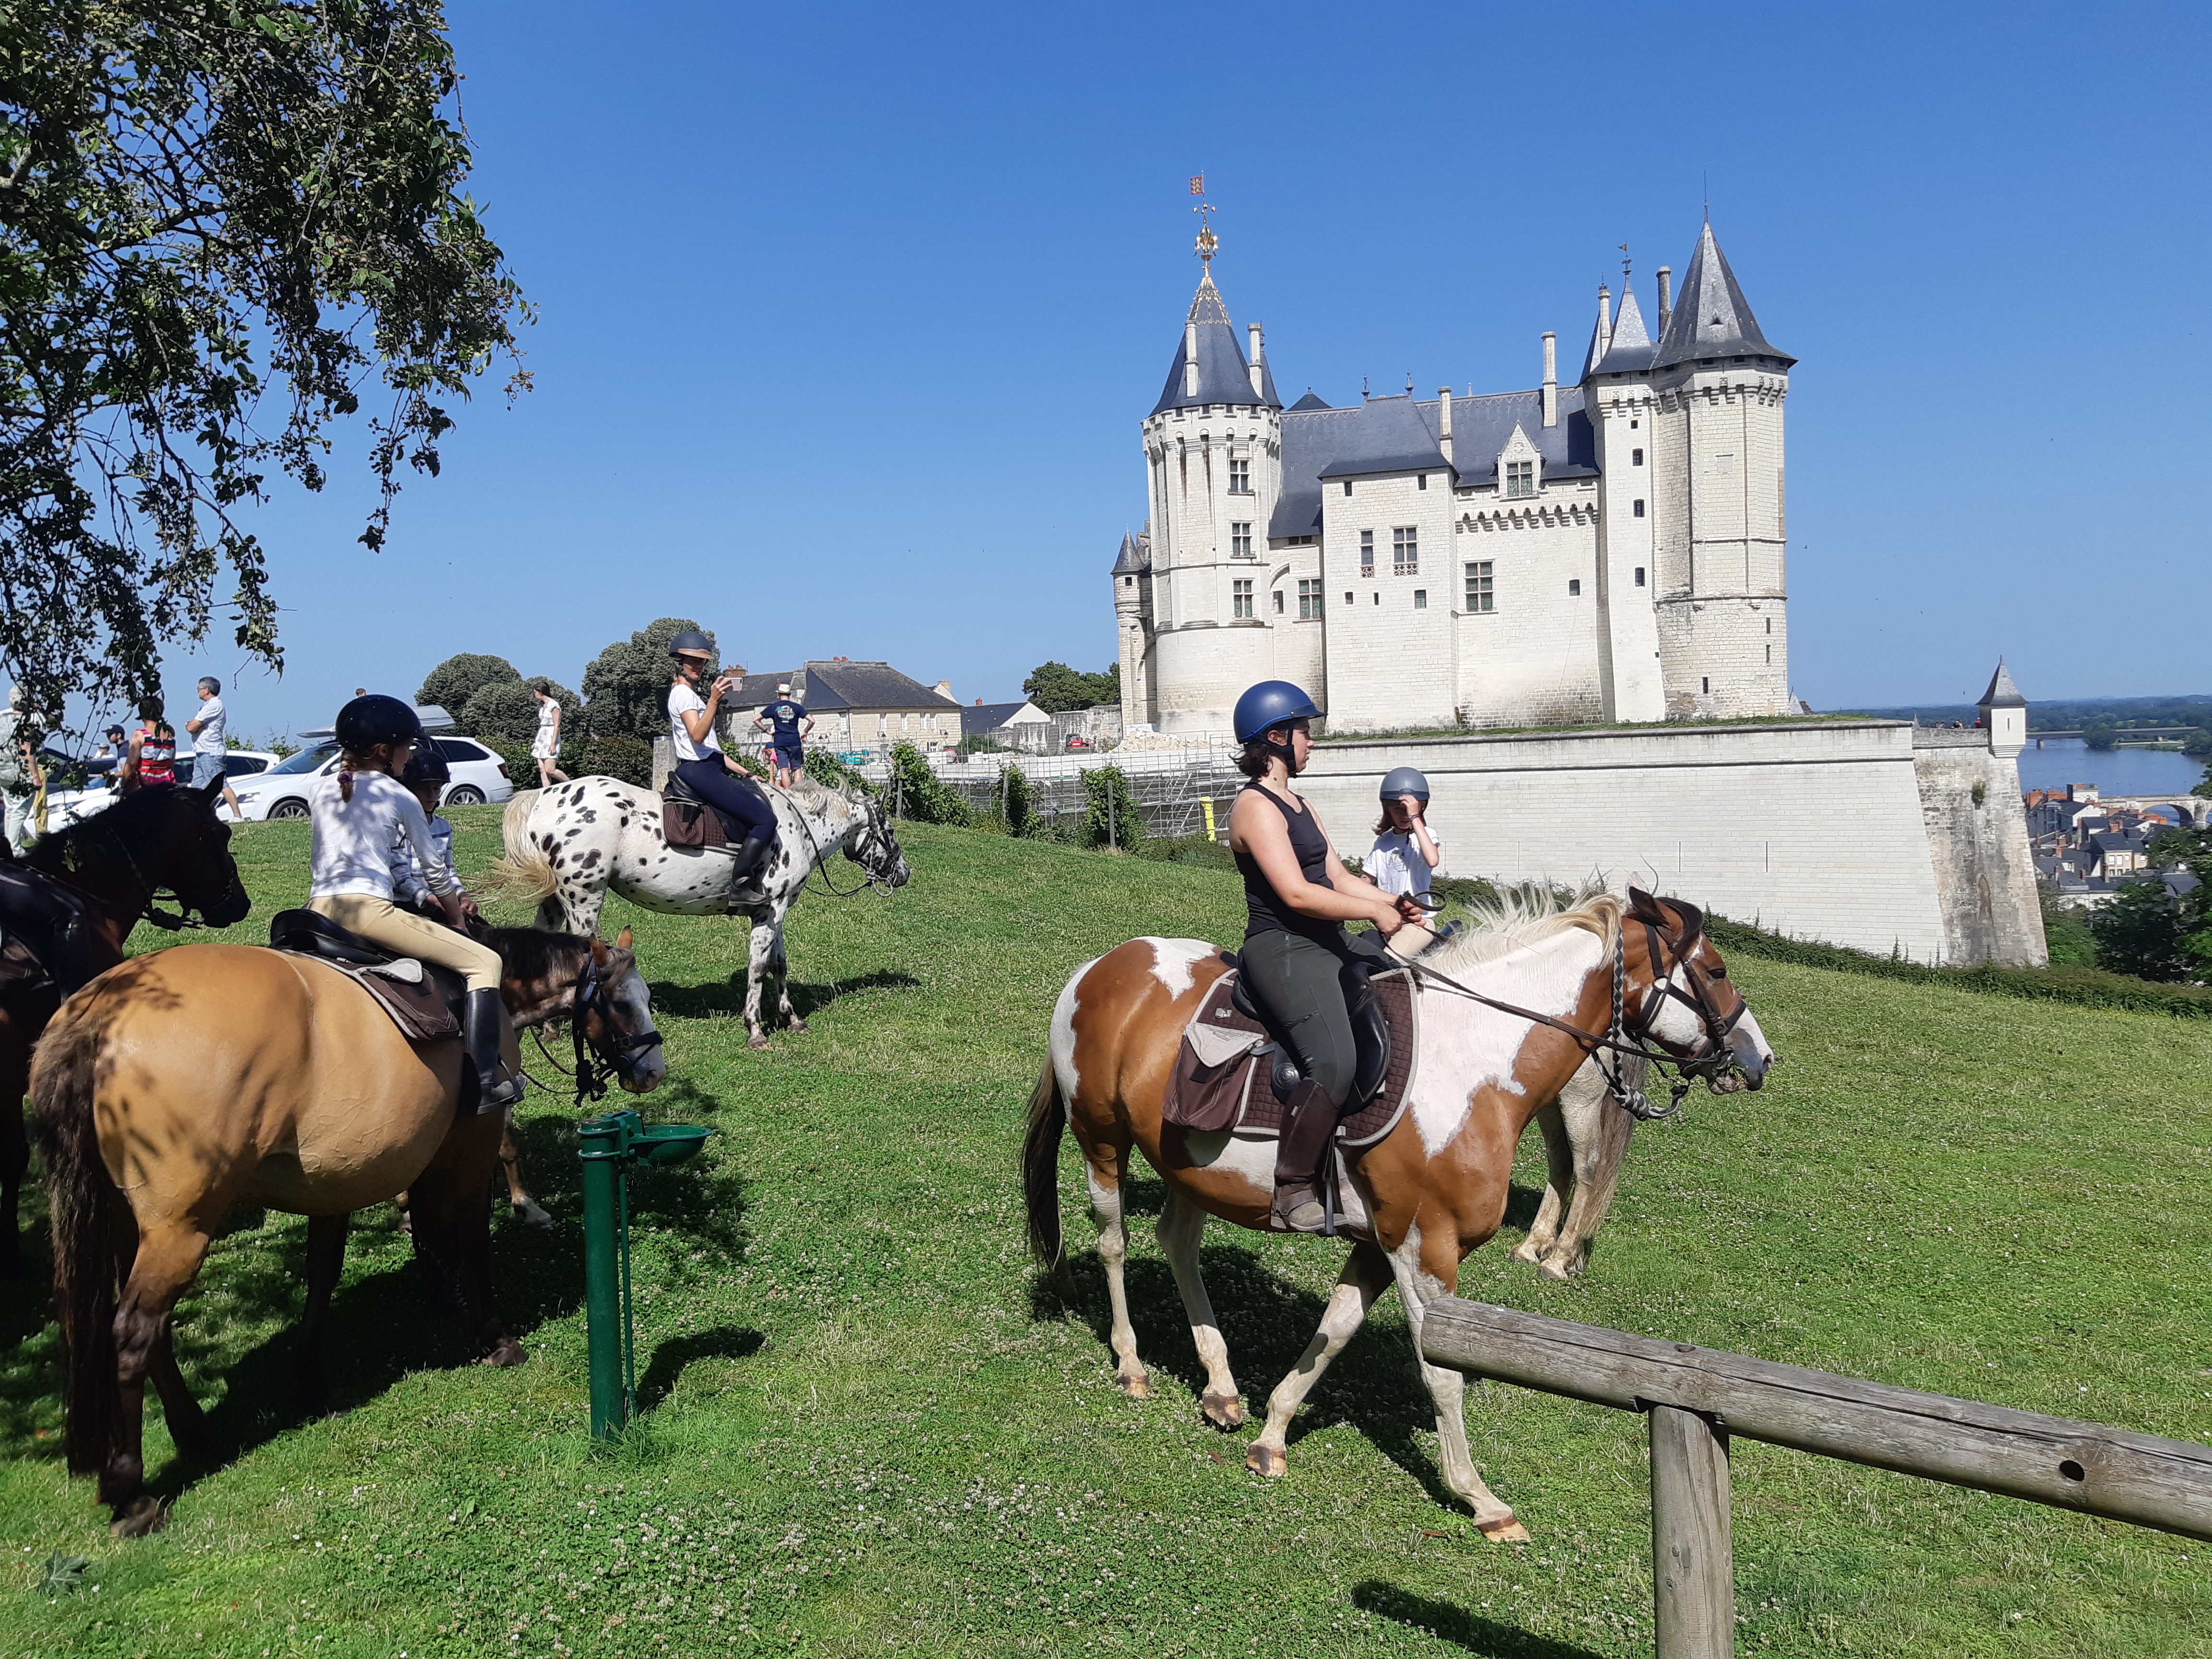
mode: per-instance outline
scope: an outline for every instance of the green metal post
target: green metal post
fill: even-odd
[[[591,1437],[609,1440],[628,1422],[629,1398],[624,1383],[628,1344],[624,1219],[629,1137],[623,1120],[634,1115],[619,1112],[588,1120],[579,1126],[586,1236],[586,1304]]]

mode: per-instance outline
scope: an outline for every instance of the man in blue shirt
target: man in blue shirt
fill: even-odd
[[[754,723],[759,729],[773,732],[774,781],[779,787],[790,787],[804,773],[803,740],[815,724],[804,706],[792,699],[788,683],[778,683],[776,701],[765,706]]]

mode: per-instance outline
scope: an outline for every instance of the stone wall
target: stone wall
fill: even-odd
[[[1314,800],[1341,853],[1364,856],[1371,843],[1381,775],[1398,764],[1419,767],[1432,785],[1431,826],[1443,839],[1448,873],[1577,884],[1597,877],[1619,890],[1632,882],[1779,932],[1924,962],[2042,962],[2045,951],[2032,881],[2020,886],[2027,856],[2014,763],[1982,750],[1934,750],[1924,781],[1913,727],[1903,722],[1868,720],[1335,742],[1321,744],[1298,787]],[[1986,819],[1960,816],[1956,798],[1983,781]]]

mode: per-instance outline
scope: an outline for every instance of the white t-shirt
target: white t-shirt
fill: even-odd
[[[311,866],[311,898],[360,893],[391,900],[394,891],[393,848],[404,839],[410,844],[415,867],[431,890],[441,894],[458,892],[459,884],[433,838],[424,811],[413,793],[384,772],[355,773],[350,802],[342,798],[340,773],[335,772],[317,781],[309,796],[313,832]]]
[[[702,741],[694,742],[681,717],[684,713],[703,713],[708,706],[702,697],[689,686],[679,682],[672,687],[667,701],[674,754],[678,763],[708,758],[722,753],[720,743],[710,723],[707,737]]]
[[[1431,839],[1437,847],[1439,864],[1431,867],[1422,856],[1416,839],[1411,833],[1394,830],[1377,836],[1366,861],[1364,872],[1388,894],[1410,896],[1426,890],[1436,870],[1441,868],[1442,842],[1431,831]]]
[[[199,704],[197,712],[191,718],[200,723],[199,730],[194,735],[193,750],[196,754],[223,755],[226,745],[227,712],[220,696],[211,696]]]

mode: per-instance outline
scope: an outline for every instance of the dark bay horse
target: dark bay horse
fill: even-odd
[[[1313,1340],[1269,1400],[1266,1426],[1246,1455],[1255,1474],[1282,1475],[1290,1419],[1394,1280],[1405,1302],[1417,1352],[1425,1307],[1455,1289],[1461,1261],[1497,1231],[1504,1215],[1516,1147],[1529,1121],[1554,1101],[1588,1057],[1575,1032],[1604,1037],[1621,1006],[1625,1030],[1717,1080],[1725,1076],[1756,1088],[1774,1058],[1692,906],[1632,890],[1631,908],[1604,895],[1565,907],[1542,895],[1510,896],[1462,938],[1421,957],[1416,1072],[1404,1115],[1350,1170],[1367,1217]],[[1218,947],[1196,939],[1138,939],[1080,968],[1062,991],[1052,1021],[1050,1055],[1030,1100],[1024,1183],[1031,1243],[1042,1260],[1056,1264],[1062,1250],[1057,1158],[1064,1130],[1072,1127],[1082,1154],[1109,1297],[1117,1385],[1133,1396],[1149,1394],[1123,1285],[1127,1239],[1121,1197],[1134,1147],[1159,1174],[1168,1191],[1158,1228],[1206,1375],[1201,1409],[1218,1427],[1241,1425],[1245,1412],[1200,1270],[1199,1241],[1210,1215],[1257,1231],[1268,1228],[1275,1143],[1164,1125],[1164,1091],[1185,1025],[1226,965]],[[1419,1364],[1436,1411],[1443,1480],[1492,1540],[1525,1540],[1528,1534],[1476,1473],[1466,1435],[1462,1374]],[[1493,1007],[1468,991],[1558,1023],[1547,1024]]]
[[[121,961],[123,947],[137,923],[152,911],[156,892],[173,892],[185,912],[198,912],[210,926],[227,927],[244,919],[251,908],[229,848],[230,831],[214,810],[222,786],[220,781],[204,791],[171,785],[145,787],[125,796],[116,805],[38,842],[20,862],[64,884],[88,901],[109,964]],[[13,1272],[19,1263],[18,1214],[21,1186],[29,1157],[21,1107],[28,1085],[32,1052],[60,1001],[54,986],[43,983],[0,992],[0,1273]]]
[[[240,1202],[310,1217],[302,1382],[313,1393],[315,1338],[338,1275],[350,1212],[408,1189],[416,1251],[441,1294],[460,1308],[479,1354],[506,1365],[525,1357],[495,1314],[489,1288],[489,1194],[506,1115],[458,1111],[465,1060],[459,1038],[410,1043],[364,988],[326,963],[255,947],[198,944],[138,957],[106,973],[64,1004],[37,1050],[31,1092],[52,1196],[58,1304],[69,1358],[66,1450],[72,1473],[96,1473],[118,1536],[158,1527],[161,1509],[143,1490],[142,1435],[145,1382],[152,1378],[180,1449],[205,1444],[205,1419],[187,1389],[172,1347],[169,1316],[198,1273],[224,1211]],[[625,930],[615,945],[526,929],[489,929],[485,937],[503,961],[502,1000],[519,1024],[566,1016],[629,1091],[647,1092],[665,1077],[648,1003]]]

